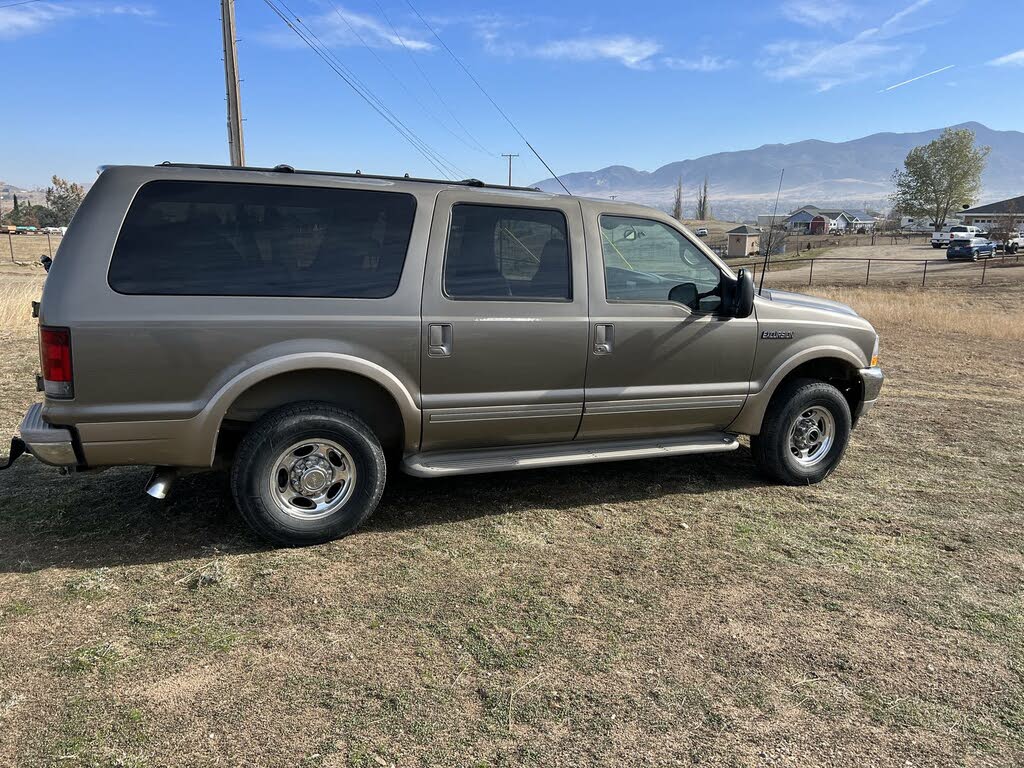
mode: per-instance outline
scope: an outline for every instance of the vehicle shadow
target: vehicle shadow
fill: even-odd
[[[49,568],[88,569],[174,561],[269,550],[267,546],[250,534],[233,506],[226,472],[205,472],[180,477],[167,501],[152,500],[142,492],[149,468],[119,468],[97,473],[65,477],[31,459],[23,459],[0,476],[0,574],[37,571]],[[674,494],[704,494],[762,485],[746,448],[728,454],[620,462],[424,480],[393,472],[378,510],[361,531],[390,532],[540,509],[567,510],[582,507],[642,501]]]

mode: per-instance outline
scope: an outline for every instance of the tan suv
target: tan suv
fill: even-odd
[[[243,517],[261,536],[289,546],[348,535],[374,511],[390,466],[423,477],[735,450],[739,435],[750,435],[753,458],[768,476],[790,485],[819,482],[838,465],[856,420],[875,402],[883,379],[876,362],[878,338],[871,325],[843,304],[773,290],[756,297],[749,273],[734,271],[676,221],[658,210],[618,202],[561,196],[528,189],[359,175],[163,164],[153,167],[112,167],[103,171],[73,221],[48,276],[39,312],[43,403],[30,408],[11,449],[75,471],[127,464],[155,465],[148,492],[166,496],[177,471],[229,462],[234,496]]]

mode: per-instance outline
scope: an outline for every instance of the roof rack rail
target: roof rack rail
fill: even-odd
[[[219,164],[181,163],[163,161],[157,167],[193,168],[200,169],[248,171],[270,173],[282,173],[340,177],[351,178],[367,178],[400,181],[405,181],[501,189],[509,189],[519,191],[542,191],[537,187],[528,187],[488,184],[480,180],[472,178],[456,181],[451,180],[414,177],[408,175],[398,176],[364,173],[358,170],[354,173],[344,172],[301,170],[285,164],[280,164],[272,168],[262,167],[218,165]]]

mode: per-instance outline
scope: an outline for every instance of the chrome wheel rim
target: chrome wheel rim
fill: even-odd
[[[268,480],[270,495],[280,510],[289,516],[301,520],[317,520],[332,514],[344,506],[353,495],[356,479],[356,469],[350,453],[337,442],[324,439],[311,439],[295,443],[279,454],[273,463]]]
[[[800,413],[794,421],[789,434],[789,450],[794,460],[803,467],[812,467],[822,462],[830,451],[834,443],[836,430],[834,417],[828,409],[820,406],[813,406]]]

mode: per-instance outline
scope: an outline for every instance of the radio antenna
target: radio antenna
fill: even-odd
[[[780,174],[780,177],[775,204],[769,228],[768,240],[765,252],[765,256],[758,288],[758,295],[762,295],[765,275],[769,265],[773,242],[773,237],[777,214],[778,205],[785,169],[783,168]]]

